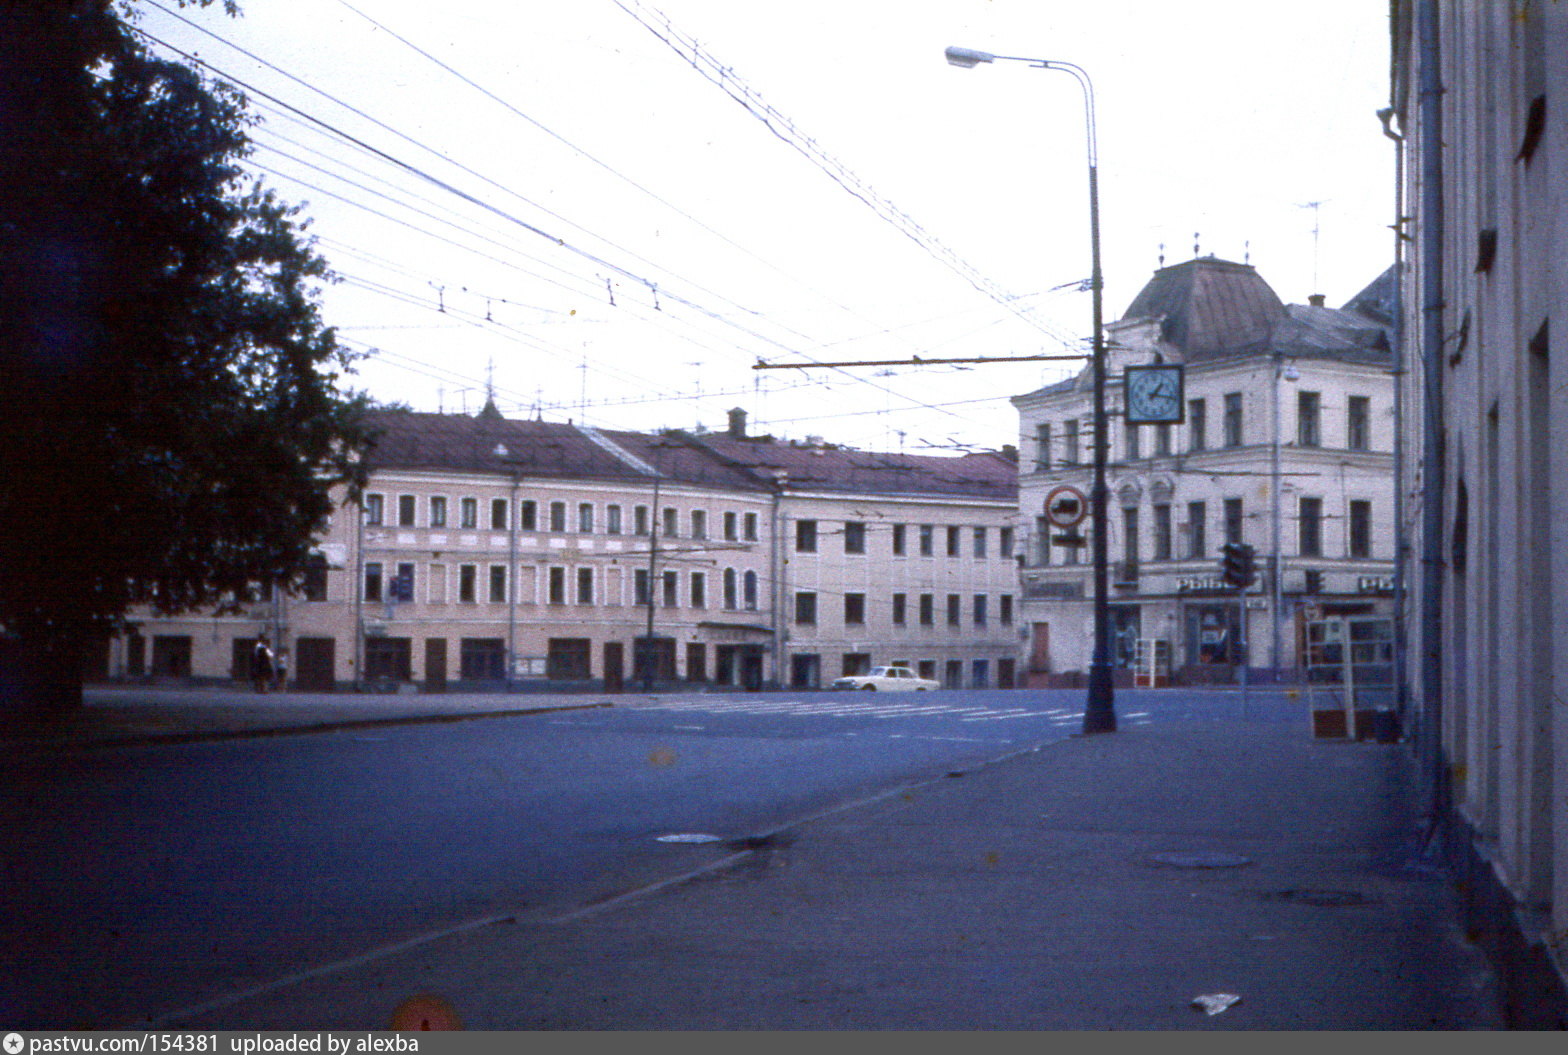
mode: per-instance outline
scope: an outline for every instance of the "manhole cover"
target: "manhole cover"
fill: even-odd
[[[716,835],[703,833],[679,833],[657,836],[657,841],[668,843],[698,844],[707,843],[713,843],[722,841],[722,837]]]
[[[1342,907],[1372,904],[1376,901],[1357,891],[1313,889],[1292,889],[1264,894],[1265,899],[1285,901],[1322,907]]]
[[[1152,859],[1155,863],[1171,867],[1201,869],[1215,869],[1241,867],[1252,863],[1251,859],[1241,855],[1220,852],[1190,851],[1155,854]]]

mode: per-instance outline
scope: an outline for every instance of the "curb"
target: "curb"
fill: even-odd
[[[47,737],[0,737],[0,743],[15,747],[31,746],[70,750],[185,744],[307,735],[346,730],[381,728],[407,725],[462,722],[489,718],[512,717],[614,707],[613,703],[607,701],[597,703],[547,707],[434,714],[422,714],[382,718],[371,718],[258,728],[141,734],[118,736],[51,739]]]

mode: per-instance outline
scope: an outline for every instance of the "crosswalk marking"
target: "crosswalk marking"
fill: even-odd
[[[1056,722],[1081,719],[1081,713],[1071,714],[1064,708],[1033,709],[1022,707],[991,707],[935,702],[925,693],[917,700],[877,700],[741,699],[664,698],[637,704],[637,709],[689,712],[723,713],[757,715],[791,715],[805,717],[870,717],[882,719],[940,715],[949,715],[965,722],[996,721],[1024,718],[1045,718]]]

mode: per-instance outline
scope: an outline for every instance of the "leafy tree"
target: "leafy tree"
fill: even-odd
[[[317,298],[329,272],[306,238],[299,214],[242,172],[250,119],[240,94],[152,54],[133,31],[131,10],[110,0],[0,0],[0,697],[50,710],[80,704],[83,645],[111,631],[139,603],[166,613],[219,604],[262,582],[291,583],[303,575],[312,537],[325,526],[332,484],[358,485],[357,460],[366,440],[362,398],[341,395],[334,382],[350,361],[318,314]]]

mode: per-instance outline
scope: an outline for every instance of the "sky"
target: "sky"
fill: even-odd
[[[418,410],[475,413],[491,394],[504,415],[633,430],[724,428],[731,407],[748,411],[750,432],[916,454],[955,453],[1019,442],[1012,397],[1071,375],[1084,361],[907,365],[910,359],[1085,355],[1091,330],[1088,156],[1083,92],[1070,74],[1006,61],[964,70],[944,62],[946,46],[1077,63],[1094,83],[1106,321],[1117,319],[1157,268],[1207,254],[1252,263],[1285,301],[1344,304],[1392,262],[1393,148],[1375,115],[1388,101],[1387,6],[1367,0],[1322,0],[1309,5],[1236,0],[1095,0],[790,0],[789,4],[727,0],[243,0],[241,17],[169,0],[135,0],[139,27],[166,57],[195,56],[213,77],[242,83],[257,118],[249,167],[284,199],[296,203],[338,280],[320,292],[324,319],[360,358],[344,385]]]

